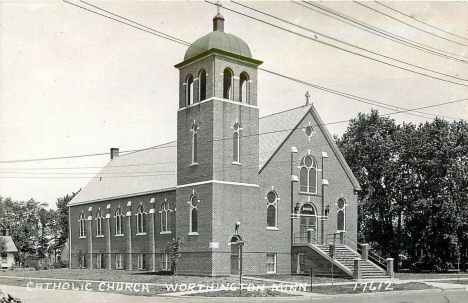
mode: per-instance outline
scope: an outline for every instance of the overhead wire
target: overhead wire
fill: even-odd
[[[410,27],[428,34],[453,43],[463,46],[468,47],[468,45],[451,40],[446,38],[427,31],[414,26],[389,15],[378,10],[370,7],[359,2],[355,1],[352,1],[355,3],[364,7],[365,7],[370,10],[374,11],[378,13],[386,16],[396,21],[406,25]]]
[[[352,95],[339,92],[340,93],[343,95],[349,96],[355,98],[359,98],[364,100],[368,102],[374,102],[378,104],[384,105],[388,105],[387,104],[355,96]],[[333,90],[314,85],[310,83],[306,82],[302,83],[312,87],[330,92],[332,91],[337,92],[338,92]],[[260,68],[260,70],[266,71],[274,74],[279,75],[285,78],[289,78],[290,80],[299,81],[299,80],[283,75],[269,71],[265,69]],[[175,39],[179,39],[167,34],[163,34],[165,35]],[[92,6],[103,11],[106,11],[96,6]],[[120,18],[125,18],[115,14],[112,15],[116,16]],[[445,118],[453,119],[457,119],[459,118],[446,117]],[[424,116],[422,116],[415,114],[411,114],[417,116],[422,117]],[[147,28],[151,30],[153,30],[152,28],[146,27]],[[205,1],[211,4],[213,4],[211,2],[207,1]],[[139,24],[137,23],[130,20],[132,22],[136,24]],[[87,2],[81,1],[85,4]],[[87,11],[93,12],[95,12],[91,10]],[[354,99],[352,99],[358,101],[360,100]],[[82,6],[74,5],[80,7]],[[394,106],[393,106],[395,108],[399,108]],[[440,115],[439,115],[441,117],[445,117]],[[190,47],[194,47],[193,45]],[[421,114],[425,114],[427,113],[423,113]],[[433,114],[429,114],[427,115],[431,115]],[[434,115],[432,116],[436,116],[438,115]],[[63,0],[66,2],[68,1]],[[380,105],[375,105],[378,106]]]
[[[331,92],[335,93],[339,93],[343,96],[350,98],[354,98],[358,101],[363,102],[363,100],[368,100],[372,102],[382,103],[376,101],[354,96],[349,94],[343,93],[320,87],[310,83],[296,79],[270,71],[265,69],[260,69],[262,70],[300,83],[317,88]],[[34,159],[16,160],[4,161],[0,161],[0,163],[12,163],[25,162],[40,161],[53,160],[74,158],[83,157],[103,155],[108,155],[108,153],[102,153],[100,154],[83,155],[49,158]],[[183,40],[178,39],[172,36],[165,34],[161,35],[156,35],[158,36],[172,41],[181,44]],[[109,17],[91,10],[87,9],[83,7],[69,2],[65,0],[62,1],[70,4],[84,9],[91,12],[108,18]],[[143,30],[142,29],[121,21],[114,18],[110,18],[111,19],[130,26],[138,29]],[[339,123],[348,122],[348,120],[343,120],[329,123],[325,123],[322,125],[330,124],[334,124]],[[391,113],[389,114],[395,114],[399,113],[410,112],[414,110],[409,109],[405,109],[399,112]],[[385,106],[381,105],[379,106],[388,109],[392,109]],[[142,150],[133,150],[128,152],[137,152]],[[449,103],[457,102],[462,100],[456,101],[450,101]],[[205,1],[211,4],[211,2]],[[375,103],[370,105],[376,105]],[[220,140],[226,140],[226,138]],[[433,105],[432,107],[438,105]],[[395,108],[399,107],[393,106]],[[145,32],[149,31],[144,30]],[[155,34],[150,32],[148,33]],[[152,30],[154,29],[148,28]]]
[[[448,77],[468,82],[468,79],[465,79],[443,73],[430,69],[423,67],[397,59],[379,53],[341,40],[319,32],[294,23],[278,17],[262,11],[251,7],[241,3],[232,0],[230,1],[238,5],[259,13],[275,19],[288,24],[299,28],[304,30],[327,38],[334,41],[365,51],[375,55],[379,56],[401,63],[414,67]]]
[[[368,56],[352,51],[346,49],[329,43],[315,39],[310,37],[288,29],[282,27],[254,17],[244,13],[239,12],[235,10],[226,7],[222,7],[225,9],[235,13],[268,25],[296,35],[321,44],[329,46],[333,48],[347,52],[363,58],[378,62],[382,64],[386,65],[403,70],[423,76],[431,78],[453,84],[468,87],[468,84],[464,84],[445,79],[440,78],[406,68],[377,59]],[[206,2],[213,5],[217,5],[216,4],[207,0],[203,0]]]
[[[301,1],[307,5],[294,1],[290,1],[294,4],[341,22],[391,41],[433,55],[443,58],[459,62],[459,63],[468,64],[468,61],[459,58],[468,58],[460,55],[445,51],[405,38],[381,29],[338,12],[326,7],[318,5],[317,3]],[[450,56],[449,55],[457,56],[458,58]]]
[[[20,160],[0,161],[0,163],[12,163],[25,162],[42,161],[60,159],[65,159],[83,157],[97,156],[104,155],[109,155],[109,153],[98,153],[94,154],[80,155],[49,158]],[[381,114],[384,116],[387,116],[397,114],[406,113],[417,110],[436,107],[466,101],[468,101],[468,98],[462,99],[424,106],[412,109],[405,109],[388,113]],[[271,131],[267,132],[250,135],[245,135],[241,134],[241,138],[256,136],[275,133],[291,131],[297,128],[289,128],[275,131]],[[148,148],[137,150],[127,151],[130,152],[137,152],[145,150],[166,148],[175,146],[168,145],[168,142],[160,145]],[[347,119],[348,120],[343,120],[319,124],[320,123],[315,123],[315,125],[311,125],[317,127],[334,124],[349,122],[351,120]],[[163,163],[149,164],[127,165],[116,165],[111,167],[135,166],[152,165],[159,165],[173,163],[177,162],[165,162]],[[234,137],[227,137],[229,138],[216,139],[210,140],[205,142],[211,142],[228,140],[232,140]],[[66,169],[64,168],[49,168],[52,169]],[[199,144],[204,142],[203,140],[199,140]],[[322,145],[314,145],[317,146],[326,146],[327,144]],[[72,169],[80,169],[78,168],[69,168]],[[92,167],[95,168],[102,168],[100,167]],[[0,168],[1,170],[6,168]],[[49,169],[48,167],[43,169]],[[20,169],[25,169],[23,168],[17,168]]]
[[[446,33],[460,38],[466,40],[468,40],[468,38],[463,37],[452,33],[440,28],[429,24],[413,17],[398,10],[388,6],[380,2],[376,1],[374,1],[374,2],[396,12],[412,19],[425,25],[438,30]]]

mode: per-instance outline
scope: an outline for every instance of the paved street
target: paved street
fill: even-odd
[[[463,303],[467,302],[468,292],[464,289],[440,291],[441,290],[417,291],[395,292],[372,294],[337,296],[324,296],[295,298],[291,297],[287,298],[189,298],[171,298],[158,296],[156,297],[135,297],[117,294],[113,294],[97,292],[82,292],[59,290],[61,291],[51,291],[39,290],[29,291],[24,287],[0,285],[2,292],[9,293],[22,299],[27,303],[45,303],[56,302],[79,303],[108,303],[106,302],[119,303],[135,302],[142,303],[151,302],[155,303],[162,302],[205,302],[209,301],[214,302],[263,302],[267,301],[278,302],[296,302],[300,303],[313,301],[327,303],[358,303],[363,302],[374,303],[372,302],[387,303]]]

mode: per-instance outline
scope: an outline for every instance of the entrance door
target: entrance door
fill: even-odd
[[[239,245],[235,244],[237,243],[239,239],[237,237],[233,237],[231,240],[231,254],[230,259],[231,271],[231,275],[239,275],[240,262],[239,257]]]
[[[316,221],[316,215],[315,208],[310,204],[306,204],[302,206],[300,214],[301,214],[300,219],[300,228],[301,238],[303,239],[307,239],[307,231],[312,229],[312,243],[316,243],[316,234],[317,230]]]

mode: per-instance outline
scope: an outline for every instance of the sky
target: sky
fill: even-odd
[[[173,65],[182,62],[187,47],[98,15],[62,1],[0,1],[0,196],[21,200],[35,199],[54,207],[56,199],[81,189],[109,160],[109,149],[116,146],[121,152],[147,148],[176,140],[176,117],[178,102],[178,71]],[[246,5],[290,22],[286,23],[240,6],[234,2],[222,1],[223,6],[301,34],[300,36],[221,8],[225,20],[225,31],[240,37],[249,45],[254,59],[263,60],[262,68],[317,85],[391,105],[389,110],[310,87],[261,71],[258,75],[258,102],[261,117],[305,104],[305,92],[309,92],[311,100],[332,134],[340,136],[346,131],[348,123],[333,123],[351,119],[374,108],[383,114],[404,108],[410,109],[468,98],[468,87],[435,79],[400,69],[319,43],[324,42],[395,65],[443,79],[468,85],[468,68],[464,63],[437,56],[390,41],[291,2],[277,1],[241,1]],[[460,37],[430,27],[373,2],[363,3],[410,25],[404,24],[353,2],[326,2],[321,5],[386,31],[452,54],[455,58],[468,60],[468,2],[384,2],[388,6]],[[214,5],[199,1],[90,1],[87,2],[113,13],[188,42],[192,42],[212,31],[212,18],[217,13]],[[451,121],[468,118],[468,101],[420,110],[431,115],[393,114],[396,123],[424,123],[439,115]],[[390,60],[329,39],[324,35],[421,67],[466,80],[460,80]],[[95,11],[100,10],[76,0],[70,2]],[[34,160],[68,156],[84,157],[51,160]],[[409,25],[434,34],[428,34]],[[303,29],[315,30],[315,34]]]

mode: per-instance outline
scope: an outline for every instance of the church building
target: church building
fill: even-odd
[[[224,17],[218,13],[213,20],[213,31],[197,40],[187,49],[183,61],[175,65],[179,72],[179,108],[177,114],[177,141],[122,155],[117,148],[112,148],[109,162],[81,191],[70,203],[70,267],[162,271],[171,270],[171,242],[175,239],[182,239],[176,274],[220,276],[238,274],[241,267],[244,274],[279,274],[302,273],[311,269],[328,274],[333,263],[335,275],[353,276],[352,258],[357,256],[357,196],[360,186],[309,99],[303,106],[259,118],[261,109],[257,106],[258,68],[263,62],[253,58],[248,45],[240,38],[224,31]],[[383,275],[381,268],[373,264],[369,274]],[[86,254],[82,259],[75,258],[78,250]],[[341,261],[338,257],[340,253],[346,255]]]

